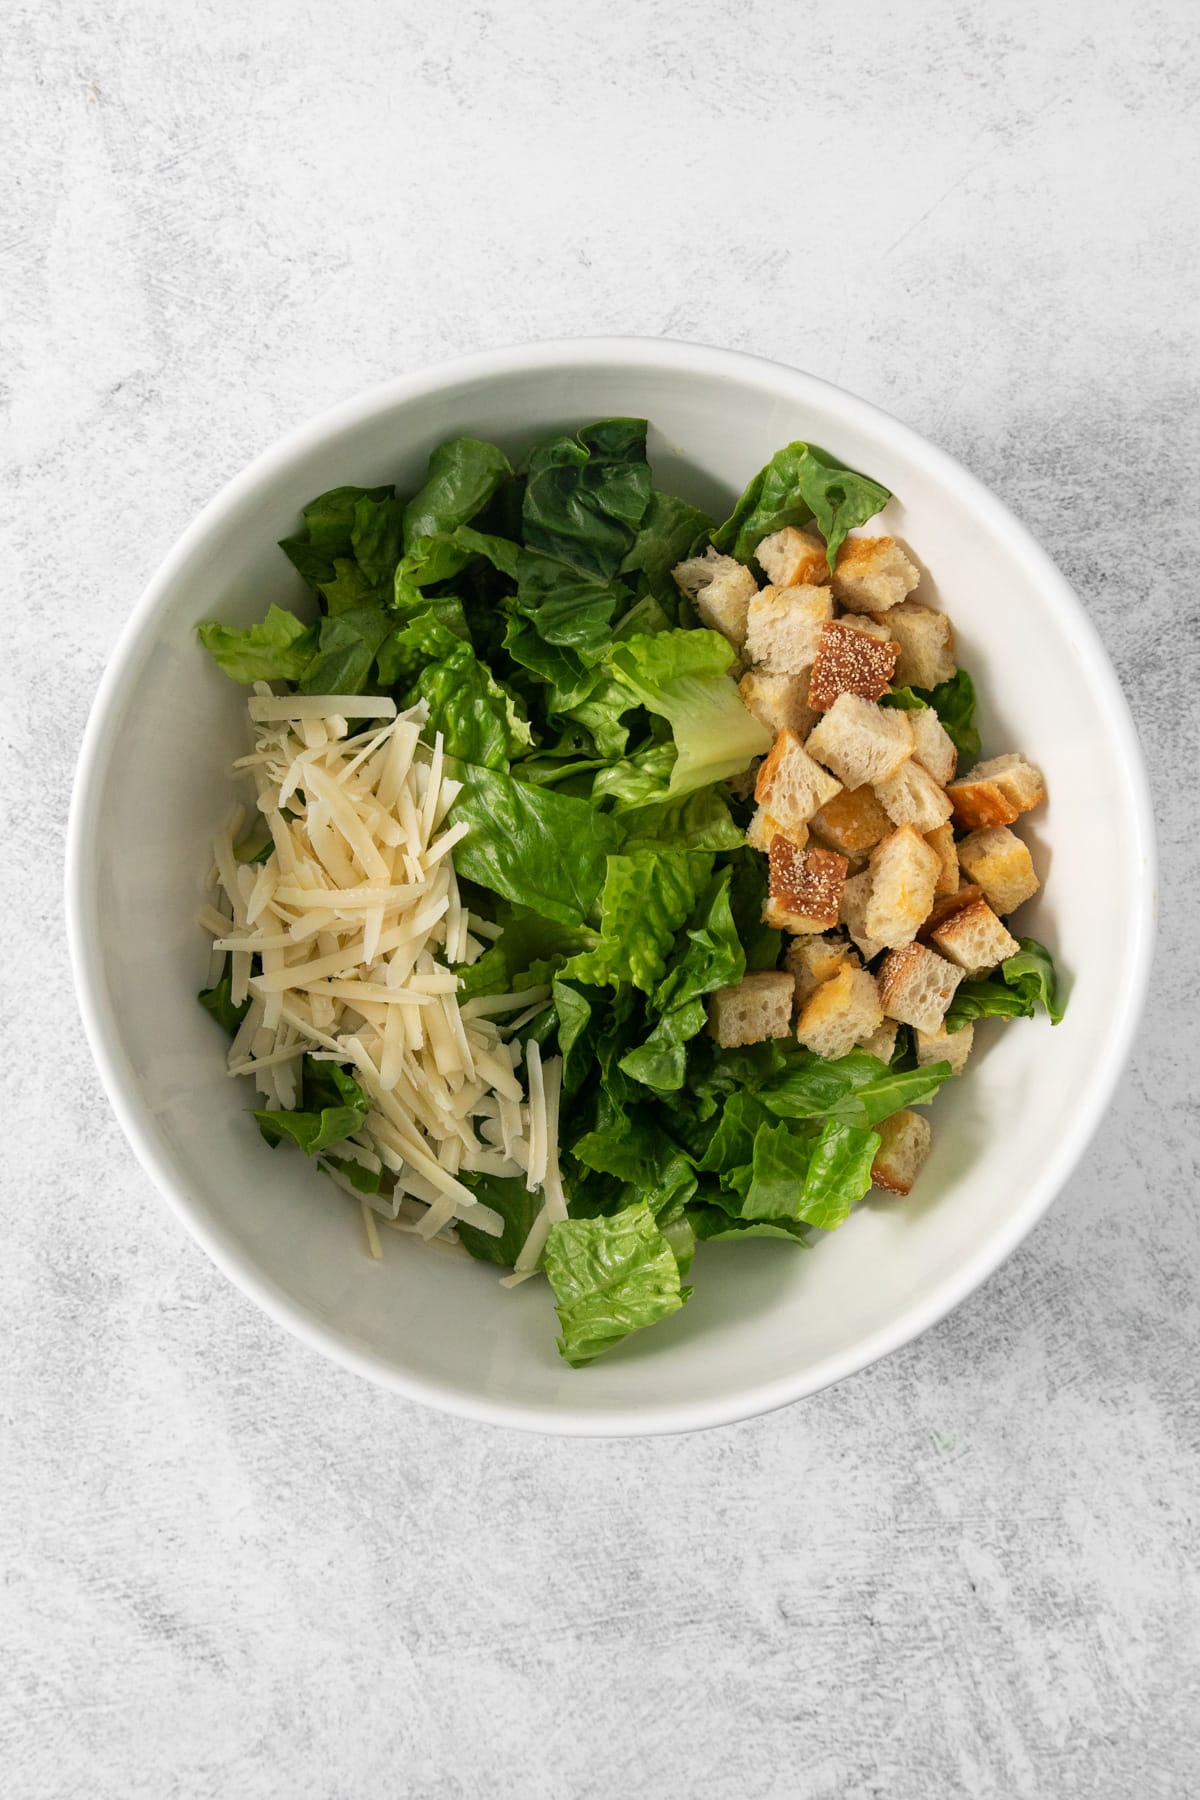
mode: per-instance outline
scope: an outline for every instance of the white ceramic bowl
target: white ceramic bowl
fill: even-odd
[[[70,824],[67,891],[71,950],[83,1019],[112,1104],[137,1155],[192,1233],[233,1281],[309,1344],[404,1395],[487,1421],[579,1435],[673,1431],[731,1421],[807,1395],[909,1341],[975,1289],[1033,1226],[1079,1160],[1119,1078],[1140,1009],[1153,939],[1152,820],[1137,740],[1117,680],[1080,605],[1043,551],[995,498],[953,460],[874,407],[812,377],[751,357],[672,342],[615,339],[545,344],[487,353],[385,384],[296,431],[229,484],[184,534],[136,607],[104,677],[82,747]],[[809,438],[894,490],[885,524],[911,544],[928,572],[922,589],[952,613],[961,654],[979,689],[985,754],[1017,747],[1045,770],[1051,800],[1028,827],[1045,888],[1020,923],[1055,948],[1070,1001],[1065,1023],[985,1027],[969,1073],[935,1102],[935,1150],[910,1201],[869,1202],[812,1255],[761,1242],[700,1249],[688,1308],[589,1368],[573,1372],[557,1356],[551,1296],[543,1283],[502,1291],[493,1271],[390,1234],[382,1267],[364,1260],[354,1211],[299,1156],[267,1149],[246,1112],[246,1089],[224,1075],[221,1041],[195,1000],[208,958],[195,918],[212,835],[230,809],[227,766],[240,745],[244,695],[209,663],[192,628],[207,616],[244,623],[303,592],[277,546],[311,496],[340,483],[417,485],[432,445],[467,430],[519,452],[542,432],[616,413],[648,416],[656,481],[722,515],[733,493],[787,440]]]

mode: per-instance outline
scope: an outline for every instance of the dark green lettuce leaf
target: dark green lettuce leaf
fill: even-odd
[[[631,1078],[663,1093],[678,1092],[686,1077],[686,1047],[703,1028],[707,1018],[703,997],[717,988],[740,980],[746,968],[730,905],[730,871],[722,869],[710,881],[674,947],[669,970],[653,994],[651,1011],[659,1016],[646,1041],[621,1059],[620,1068]]]
[[[368,582],[385,589],[391,582],[401,554],[403,539],[403,510],[399,502],[389,495],[383,497],[364,495],[355,502],[350,540],[353,557]]]
[[[723,1207],[701,1202],[688,1205],[687,1216],[698,1241],[743,1241],[758,1238],[771,1238],[787,1241],[801,1248],[810,1248],[814,1229],[808,1225],[786,1219],[760,1220],[746,1220],[733,1217]]]
[[[1032,1017],[1041,1006],[1054,1024],[1061,1023],[1066,1007],[1059,1000],[1055,969],[1050,952],[1034,938],[1026,937],[1018,940],[1021,949],[1001,964],[998,972],[982,980],[961,983],[946,1014],[946,1030],[953,1033],[969,1022],[982,1017]]]
[[[231,997],[231,972],[227,969],[214,986],[201,991],[198,996],[199,1002],[217,1021],[232,1039],[249,1008],[249,1000],[244,1001],[240,1006],[234,1006]]]
[[[569,1220],[552,1226],[544,1254],[544,1267],[554,1293],[562,1334],[559,1351],[574,1367],[585,1363],[614,1346],[631,1332],[649,1326],[681,1308],[692,1291],[682,1286],[678,1261],[647,1205],[642,1201],[608,1217]]]
[[[705,787],[685,794],[615,813],[626,833],[626,849],[648,848],[728,851],[742,848],[745,836],[732,819],[727,802],[717,787]]]
[[[297,682],[318,648],[318,627],[307,625],[292,613],[272,605],[262,622],[246,629],[228,627],[215,622],[202,623],[196,628],[200,639],[224,673],[240,683],[279,680]]]
[[[300,691],[309,694],[359,694],[365,690],[378,652],[393,630],[393,622],[382,605],[368,605],[327,617],[320,622],[317,652],[305,666],[297,684]]]
[[[522,756],[532,744],[532,731],[514,695],[496,680],[467,643],[456,641],[454,648],[439,661],[424,665],[405,703],[410,705],[420,698],[429,706],[428,734],[442,731],[446,754],[489,769],[507,770],[512,759]]]
[[[763,908],[768,893],[769,860],[754,849],[747,848],[728,860],[731,871],[731,906],[738,937],[743,947],[748,972],[776,969],[782,949],[782,932],[763,923]]]
[[[463,435],[446,440],[430,453],[426,481],[403,509],[403,535],[405,547],[410,549],[418,541],[451,532],[472,520],[490,500],[505,479],[513,474],[508,459],[497,446]]]
[[[828,1230],[836,1229],[871,1186],[871,1165],[881,1142],[875,1132],[829,1120],[816,1134],[811,1127],[799,1130],[784,1123],[758,1125],[749,1170],[725,1171],[725,1180],[740,1197],[740,1204],[726,1206],[740,1218],[756,1220],[787,1220]]]
[[[320,496],[303,509],[304,527],[301,533],[280,541],[280,546],[307,582],[317,590],[335,580],[336,559],[354,560],[353,536],[357,506],[361,501],[380,502],[393,500],[394,488],[389,485],[370,489],[352,486],[339,487]]]
[[[460,1177],[476,1196],[477,1200],[499,1213],[504,1223],[503,1235],[495,1237],[470,1224],[468,1216],[458,1221],[456,1227],[461,1243],[474,1258],[501,1267],[512,1268],[543,1205],[543,1197],[540,1191],[530,1192],[523,1178],[504,1178],[480,1174],[463,1173]]]
[[[830,569],[849,530],[865,523],[886,505],[891,496],[888,490],[869,478],[847,468],[828,453],[804,442],[793,442],[777,453],[746,488],[730,518],[713,534],[714,546],[748,564],[762,538],[789,525],[803,526],[815,520],[827,543],[827,556]]]
[[[518,781],[502,773],[463,762],[452,771],[464,785],[451,810],[451,821],[465,820],[471,829],[454,851],[458,875],[540,915],[569,926],[584,926],[604,884],[608,854],[621,846],[620,826],[595,811],[589,802]]]
[[[300,1106],[294,1111],[255,1110],[253,1114],[265,1139],[274,1146],[288,1137],[310,1156],[359,1131],[369,1109],[368,1096],[356,1079],[334,1062],[315,1061],[310,1055],[303,1058],[302,1096]]]
[[[790,1047],[788,1070],[759,1090],[762,1103],[778,1117],[797,1119],[829,1118],[851,1126],[870,1128],[897,1111],[932,1098],[952,1071],[945,1061],[909,1071],[897,1071],[863,1051],[853,1051],[838,1060],[825,1060],[804,1049]]]
[[[464,524],[451,530],[415,540],[395,566],[395,587],[400,592],[406,587],[422,589],[451,579],[460,574],[474,558],[481,557],[510,580],[516,579],[520,545],[494,534],[484,534]]]
[[[707,515],[677,497],[654,491],[651,496],[634,542],[621,564],[621,574],[642,577],[649,601],[665,609],[663,625],[678,623],[679,593],[670,575],[674,567],[698,549],[715,524]],[[645,623],[636,629],[647,630]]]
[[[600,938],[595,948],[571,960],[564,973],[573,980],[603,986],[626,980],[647,993],[662,979],[674,936],[694,908],[699,891],[712,869],[712,855],[697,852],[659,853],[652,849],[609,855],[601,899]]]
[[[537,445],[528,458],[523,513],[525,546],[603,583],[617,576],[632,547],[650,501],[651,478],[646,456],[646,421],[617,418],[582,428],[576,435],[562,434]]]
[[[702,630],[673,630],[655,635],[636,637],[613,645],[607,660],[612,673],[628,690],[635,702],[669,721],[678,751],[669,784],[669,793],[678,794],[719,781],[744,770],[753,758],[769,750],[772,736],[745,708],[728,671],[735,657],[730,644],[718,633]]]

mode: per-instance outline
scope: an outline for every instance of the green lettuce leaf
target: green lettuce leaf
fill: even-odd
[[[1066,1006],[1059,1000],[1055,968],[1050,952],[1034,938],[1026,937],[1018,940],[1021,949],[1001,964],[998,973],[981,980],[961,983],[946,1014],[946,1030],[953,1033],[969,1022],[982,1017],[1032,1017],[1041,1006],[1055,1026],[1062,1021]]]
[[[668,720],[674,736],[677,754],[668,790],[673,796],[722,780],[745,769],[752,759],[771,748],[771,734],[746,710],[728,673],[734,654],[730,644],[715,631],[681,629],[615,643],[608,655],[608,666],[638,704]]]
[[[621,564],[621,574],[641,576],[651,602],[665,609],[663,625],[678,623],[679,595],[670,573],[678,563],[694,553],[714,527],[714,523],[706,514],[673,496],[653,491],[633,544]],[[648,627],[641,623],[636,629],[644,631]]]
[[[829,1120],[815,1137],[808,1132],[798,1133],[786,1124],[761,1124],[756,1132],[748,1181],[733,1181],[743,1191],[738,1216],[747,1219],[787,1219],[824,1230],[836,1229],[871,1186],[871,1165],[881,1142],[875,1132]]]
[[[456,641],[453,649],[439,661],[426,664],[406,700],[407,705],[421,698],[429,705],[428,733],[443,732],[446,755],[490,769],[507,770],[512,759],[522,756],[532,744],[531,728],[513,694],[497,681],[467,643]]]
[[[518,544],[494,534],[484,534],[464,524],[451,530],[415,540],[400,559],[395,569],[395,587],[402,592],[405,587],[420,589],[451,579],[461,573],[474,558],[481,557],[512,581],[516,579],[520,548]]]
[[[718,871],[702,894],[682,936],[676,942],[669,970],[653,994],[652,1009],[660,1016],[645,1042],[621,1058],[620,1068],[632,1079],[661,1092],[677,1092],[683,1085],[686,1073],[686,1047],[707,1022],[703,997],[717,988],[740,980],[745,971],[745,961],[730,907],[730,871]]]
[[[625,843],[629,850],[647,848],[725,851],[740,849],[744,843],[744,834],[732,819],[727,802],[717,787],[706,787],[680,795],[616,813],[626,834]]]
[[[825,1060],[802,1048],[791,1053],[788,1071],[759,1091],[762,1104],[778,1117],[796,1119],[828,1118],[854,1127],[870,1128],[898,1110],[930,1100],[951,1074],[950,1064],[943,1062],[908,1071],[897,1071],[863,1051],[853,1051],[837,1060]]]
[[[544,1266],[555,1296],[561,1330],[560,1353],[573,1366],[584,1364],[613,1347],[631,1332],[649,1326],[683,1307],[692,1290],[682,1287],[678,1260],[648,1206],[642,1201],[608,1217],[569,1220],[552,1226],[544,1254]]]
[[[786,1219],[764,1220],[746,1220],[733,1217],[721,1207],[701,1202],[688,1205],[687,1216],[698,1241],[734,1241],[758,1238],[773,1238],[789,1242],[801,1248],[811,1248],[812,1230],[810,1226]]]
[[[306,665],[296,685],[303,694],[357,694],[365,691],[378,652],[393,630],[393,622],[381,605],[370,605],[323,618],[320,624],[317,652]]]
[[[866,522],[881,510],[891,497],[888,490],[869,478],[847,468],[828,453],[804,442],[793,442],[777,453],[746,488],[730,518],[712,535],[715,547],[748,564],[762,539],[788,525],[803,526],[815,520],[827,543],[827,560],[832,571],[838,551],[849,530]]]
[[[694,907],[699,889],[711,872],[712,856],[698,852],[660,853],[653,850],[642,850],[609,856],[601,899],[600,940],[595,948],[571,960],[564,973],[573,980],[602,986],[625,980],[647,993],[662,979],[673,939]]]
[[[651,498],[651,478],[646,456],[646,421],[616,418],[582,428],[576,435],[562,434],[537,445],[528,458],[523,520],[526,547],[603,583],[617,576],[635,541]]]
[[[497,1238],[469,1224],[468,1218],[457,1221],[456,1226],[461,1243],[474,1258],[502,1267],[512,1268],[543,1205],[543,1197],[540,1191],[530,1192],[523,1178],[505,1178],[469,1173],[460,1177],[480,1201],[500,1214],[504,1222],[503,1234]]]
[[[368,1096],[357,1080],[335,1063],[317,1061],[305,1055],[302,1066],[303,1072],[301,1106],[295,1111],[255,1110],[253,1114],[265,1139],[274,1146],[289,1137],[311,1156],[359,1131],[369,1109]]]
[[[231,972],[227,969],[215,985],[200,992],[198,998],[200,1003],[217,1021],[231,1038],[235,1035],[249,1007],[248,999],[239,1006],[234,1006],[231,997]]]
[[[354,506],[350,543],[353,556],[366,581],[385,590],[392,581],[395,569],[401,555],[403,539],[403,508],[391,495],[379,497],[367,494],[360,497]]]
[[[319,589],[336,580],[336,560],[354,560],[353,534],[357,507],[360,501],[390,501],[395,489],[389,485],[370,489],[352,486],[339,487],[320,496],[303,509],[304,526],[301,533],[280,541],[280,546],[310,586]]]
[[[546,918],[570,926],[584,926],[604,884],[608,854],[621,846],[620,826],[598,813],[588,802],[516,780],[500,772],[462,762],[451,771],[464,785],[451,810],[451,821],[466,820],[471,830],[455,849],[456,873]]]
[[[403,536],[406,549],[423,540],[454,531],[474,518],[513,472],[507,457],[497,446],[464,435],[446,440],[430,453],[426,481],[403,509]]]
[[[298,681],[318,648],[318,627],[306,624],[292,613],[272,605],[261,622],[244,630],[209,621],[196,626],[200,639],[224,673],[240,683],[277,680]]]

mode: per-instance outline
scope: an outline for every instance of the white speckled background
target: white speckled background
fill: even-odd
[[[801,5],[779,0],[513,0],[473,6],[454,0],[17,0],[7,8],[0,129],[4,643],[0,672],[5,853],[5,1142],[0,1280],[0,1791],[13,1800],[450,1796],[1072,1800],[1194,1795],[1200,1744],[1197,1116],[1200,412],[1200,21],[1189,0]],[[166,1213],[119,1136],[80,1038],[60,936],[60,849],[75,747],[108,648],[149,574],[203,500],[280,432],[368,382],[464,349],[541,336],[616,331],[687,336],[779,356],[877,400],[959,455],[1031,523],[1077,584],[1127,684],[1156,784],[1163,860],[1163,939],[1136,1059],[1106,1128],[1051,1216],[983,1292],[902,1355],[803,1405],[743,1427],[677,1440],[589,1445],[508,1435],[416,1410],[317,1360],[226,1285]]]

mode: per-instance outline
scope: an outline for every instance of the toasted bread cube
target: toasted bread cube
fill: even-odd
[[[822,625],[832,617],[833,605],[829,587],[803,585],[786,588],[770,586],[755,593],[748,606],[744,660],[772,674],[797,674],[811,667],[815,657]]]
[[[929,689],[951,678],[956,672],[953,629],[948,616],[909,599],[876,616],[876,622],[885,626],[901,649],[894,679],[897,685]]]
[[[984,898],[981,887],[961,880],[954,892],[937,896],[918,934],[923,941],[930,941],[934,932],[956,913]]]
[[[809,704],[818,711],[829,709],[840,693],[853,693],[872,701],[879,699],[889,688],[899,649],[892,642],[882,642],[839,621],[831,620],[822,627],[809,684]]]
[[[872,850],[870,862],[871,890],[863,923],[870,938],[893,949],[911,942],[931,908],[942,861],[914,827],[905,824],[885,838]]]
[[[844,937],[840,933],[824,936],[801,936],[793,938],[785,953],[784,965],[794,978],[796,1005],[801,1007],[817,987],[837,974],[844,965],[859,966],[857,956]]]
[[[838,924],[841,895],[847,872],[847,860],[836,853],[816,847],[799,849],[784,836],[777,836],[771,841],[768,895],[763,910],[763,921],[770,926],[794,933],[821,932]]]
[[[912,1110],[902,1110],[885,1119],[876,1128],[882,1142],[872,1164],[871,1174],[874,1185],[887,1192],[902,1195],[910,1193],[931,1148],[932,1130],[927,1119]]]
[[[872,876],[869,869],[848,876],[843,888],[840,915],[842,923],[865,960],[870,961],[886,947],[882,941],[869,936],[866,929],[866,916],[872,889]]]
[[[868,614],[847,613],[839,622],[851,629],[855,630],[879,643],[889,643],[893,641],[885,625],[878,622]]]
[[[840,792],[840,783],[809,755],[797,734],[788,728],[779,733],[771,750],[761,764],[755,789],[755,800],[782,824],[785,833],[794,834],[799,827],[807,826],[814,813]]]
[[[935,1032],[940,1028],[956,989],[963,978],[963,971],[922,944],[913,942],[888,952],[879,970],[879,993],[884,1012],[888,1017],[927,1032]]]
[[[803,849],[808,842],[809,832],[805,825],[785,827],[760,805],[755,810],[746,831],[746,841],[748,845],[765,855],[769,854],[771,843],[776,836],[788,839],[797,849]]]
[[[811,831],[822,843],[846,856],[855,856],[870,849],[892,830],[892,824],[872,789],[866,786],[854,790],[843,789],[815,813],[811,822]]]
[[[766,573],[771,584],[784,587],[828,584],[830,577],[825,545],[819,537],[793,526],[789,526],[764,538],[755,551],[756,559]]]
[[[832,583],[834,596],[849,612],[876,613],[889,610],[904,600],[920,581],[919,571],[899,544],[889,536],[847,538],[838,553]]]
[[[1008,753],[977,764],[968,776],[952,783],[947,790],[953,803],[955,822],[970,829],[1009,825],[1024,812],[1036,807],[1045,797],[1045,785],[1041,773],[1017,753]]]
[[[693,602],[703,625],[724,635],[740,656],[745,646],[748,607],[758,588],[752,572],[734,558],[720,554],[710,546],[704,555],[687,559],[674,567],[672,573],[677,585]]]
[[[751,669],[739,681],[739,694],[748,711],[773,733],[791,729],[803,740],[819,717],[808,703],[810,671],[804,670],[794,675],[773,674],[763,669]]]
[[[937,899],[955,893],[959,885],[959,860],[952,825],[947,822],[924,834],[926,841],[940,858],[941,868],[935,886],[935,904]]]
[[[911,824],[924,836],[951,818],[952,806],[944,791],[922,766],[910,758],[892,778],[876,785],[876,793],[892,821],[897,825]]]
[[[942,725],[934,708],[927,706],[915,709],[908,715],[914,739],[913,757],[943,788],[954,778],[957,762],[957,749]]]
[[[1028,846],[1004,825],[974,831],[964,838],[958,849],[959,859],[968,876],[981,887],[988,903],[999,916],[1010,913],[1037,892],[1040,886]]]
[[[908,717],[903,711],[883,708],[857,695],[844,693],[837,698],[805,742],[810,755],[830,768],[845,786],[852,789],[889,780],[911,756],[913,739]]]
[[[952,1034],[943,1026],[933,1033],[917,1030],[914,1035],[916,1058],[919,1067],[926,1067],[941,1061],[949,1062],[954,1076],[960,1075],[968,1059],[974,1041],[974,1027],[969,1021]]]
[[[885,1018],[877,1030],[868,1037],[862,1040],[858,1047],[865,1053],[874,1056],[884,1063],[889,1063],[894,1053],[899,1027],[897,1022]]]
[[[875,981],[869,973],[846,963],[833,978],[819,985],[801,1009],[796,1031],[797,1040],[816,1055],[834,1060],[846,1054],[878,1028],[883,1017]]]
[[[985,900],[980,899],[956,911],[931,933],[932,940],[945,955],[960,968],[967,977],[974,979],[988,972],[1010,956],[1016,954],[1020,947]]]
[[[788,971],[772,971],[749,973],[739,983],[716,990],[709,998],[709,1031],[721,1046],[731,1048],[788,1036],[790,1032],[794,997],[793,979]]]

